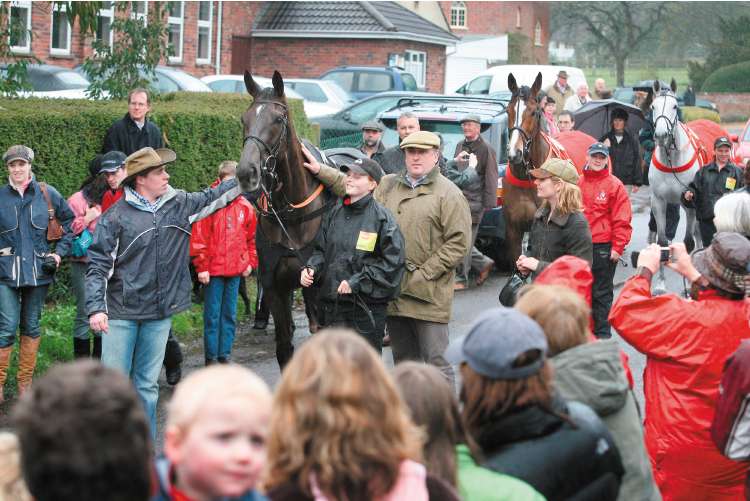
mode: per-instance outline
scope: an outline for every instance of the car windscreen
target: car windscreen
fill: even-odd
[[[329,81],[327,87],[331,93],[335,95],[338,100],[342,103],[342,105],[347,103],[353,101],[352,96],[334,81]]]
[[[62,71],[53,73],[30,68],[27,70],[28,79],[34,91],[56,91],[76,89],[87,89],[90,83],[81,75],[73,71]]]
[[[348,92],[351,92],[353,87],[353,81],[354,73],[350,71],[334,71],[322,77],[323,80],[329,80],[337,83],[340,87]]]
[[[237,92],[237,80],[216,80],[207,84],[214,92],[219,92],[232,93]]]
[[[404,91],[416,91],[418,87],[417,88],[417,83],[415,79],[411,73],[405,72],[401,72],[401,76],[404,86]]]
[[[464,137],[460,123],[456,122],[446,122],[420,119],[420,130],[424,130],[436,133],[442,136],[443,144],[443,156],[449,160],[453,158],[457,144],[464,139]],[[383,135],[383,142],[387,147],[395,145],[399,143],[398,134],[396,130],[396,119],[382,119],[386,129]],[[482,124],[482,134],[484,138],[486,130],[490,129],[490,124]]]
[[[359,77],[357,90],[361,92],[382,92],[392,90],[393,86],[392,81],[392,77],[389,73],[371,72],[364,71],[359,73]],[[415,86],[413,90],[417,90]]]
[[[289,82],[290,87],[303,96],[308,101],[324,103],[328,100],[325,94],[318,84],[306,82]]]

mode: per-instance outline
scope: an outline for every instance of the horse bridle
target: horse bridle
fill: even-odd
[[[249,134],[244,137],[243,144],[243,149],[250,139],[257,144],[262,151],[264,150],[267,154],[261,165],[260,187],[265,194],[270,197],[270,193],[276,190],[278,186],[278,174],[276,170],[278,162],[278,156],[282,143],[286,137],[288,128],[288,108],[286,104],[278,101],[266,100],[259,100],[254,103],[261,104],[272,104],[280,106],[284,109],[284,113],[281,117],[282,123],[282,129],[273,147],[269,146],[264,140],[255,135]]]
[[[523,146],[522,149],[522,165],[528,173],[531,162],[531,145],[534,135],[536,135],[536,130],[531,136],[521,127],[517,127],[514,123],[513,127],[509,128],[509,135],[512,135],[513,131],[518,131],[522,137]],[[522,97],[519,93],[515,107],[516,107],[516,111],[515,115],[517,120],[520,114],[520,102]],[[540,110],[536,110],[534,114],[537,121],[537,127],[540,127],[541,114]]]
[[[666,100],[664,100],[662,107],[661,114],[655,118],[652,116],[651,124],[655,133],[657,125],[660,119],[666,122],[668,127],[667,132],[667,136],[668,140],[665,146],[669,149],[670,146],[676,148],[675,136],[674,131],[677,122],[677,118],[673,121],[671,120],[664,114],[666,105]],[[659,93],[659,97],[671,97],[676,100],[674,94],[666,90],[663,90]]]

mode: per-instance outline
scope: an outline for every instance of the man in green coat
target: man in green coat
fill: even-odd
[[[383,178],[374,193],[375,198],[393,213],[404,237],[406,245],[406,271],[402,280],[400,295],[389,304],[387,315],[387,326],[391,339],[394,361],[415,360],[433,364],[439,368],[452,384],[454,377],[453,369],[443,356],[448,343],[448,325],[451,314],[455,268],[470,250],[471,234],[471,217],[468,204],[460,189],[442,175],[437,167],[439,156],[439,138],[431,132],[419,131],[408,135],[400,144],[405,153],[406,169],[397,174],[389,174]],[[304,165],[325,184],[338,194],[343,193],[344,175],[335,169],[320,165],[306,152],[309,161]]]

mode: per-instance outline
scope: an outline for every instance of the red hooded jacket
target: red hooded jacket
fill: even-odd
[[[586,167],[578,183],[582,193],[584,213],[590,226],[593,244],[611,242],[613,250],[622,255],[631,238],[632,230],[631,222],[632,216],[631,204],[626,190],[622,182],[606,169],[595,171]]]
[[[744,482],[748,464],[734,462],[723,457],[712,441],[710,429],[719,392],[719,385],[725,361],[738,347],[743,339],[750,339],[750,300],[733,300],[720,296],[713,290],[702,291],[696,301],[686,300],[673,293],[652,298],[650,280],[642,275],[636,275],[628,280],[612,307],[609,321],[624,339],[647,357],[643,380],[646,406],[645,432],[647,445],[656,480],[664,500],[743,500]]]
[[[193,258],[193,262],[198,273],[208,271],[211,276],[223,276],[227,277],[241,275],[250,266],[257,269],[258,263],[255,242],[255,235],[257,218],[253,207],[244,197],[238,196],[228,206],[193,224],[190,242],[190,254]],[[211,187],[218,185],[218,179]]]

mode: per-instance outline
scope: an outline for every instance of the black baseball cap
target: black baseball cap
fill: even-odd
[[[716,149],[721,146],[727,146],[731,148],[732,144],[728,137],[724,136],[720,136],[715,140],[714,145],[714,149]]]
[[[110,151],[102,156],[100,162],[100,172],[114,172],[121,168],[124,164],[127,157],[123,152],[117,151]]]
[[[369,176],[378,183],[379,183],[384,174],[382,169],[377,162],[369,158],[363,159],[359,158],[350,162],[348,162],[341,166],[340,170],[345,173],[350,170],[360,174],[364,174]]]

